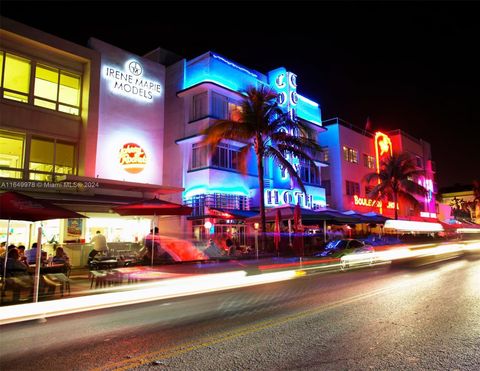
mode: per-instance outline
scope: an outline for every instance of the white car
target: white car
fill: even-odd
[[[377,261],[375,249],[370,245],[366,245],[361,247],[356,248],[348,254],[344,255],[340,258],[341,269],[344,270],[356,265],[373,265]]]

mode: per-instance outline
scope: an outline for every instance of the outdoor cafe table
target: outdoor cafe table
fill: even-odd
[[[67,271],[67,267],[63,264],[53,264],[45,266],[41,266],[40,270],[40,274],[64,273]],[[32,274],[36,273],[35,272],[36,265],[34,263],[33,265],[29,265],[28,272]]]
[[[108,270],[117,267],[119,263],[117,259],[100,260],[96,260],[94,259],[89,263],[90,269],[91,270]]]

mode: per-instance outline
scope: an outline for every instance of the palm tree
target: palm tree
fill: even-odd
[[[424,196],[427,192],[425,188],[412,179],[425,173],[421,170],[417,170],[414,159],[407,153],[401,153],[392,155],[381,161],[379,174],[376,172],[367,174],[364,179],[369,184],[374,183],[376,184],[366,196],[377,200],[390,198],[394,200],[395,219],[398,219],[398,213],[397,206],[400,198],[416,206],[420,205],[418,201],[413,195],[420,195]]]
[[[235,116],[236,120],[218,120],[202,132],[205,136],[202,143],[210,146],[211,155],[215,153],[216,148],[223,139],[229,139],[239,141],[246,144],[241,150],[238,157],[240,171],[245,175],[247,171],[247,156],[253,146],[256,155],[260,197],[260,212],[262,233],[266,231],[266,225],[264,197],[264,159],[271,158],[295,180],[302,191],[306,193],[304,185],[300,177],[287,158],[295,156],[313,162],[312,156],[315,151],[321,151],[320,146],[313,140],[307,138],[305,125],[296,120],[290,119],[288,114],[282,112],[277,103],[277,93],[269,88],[263,86],[259,88],[250,87],[245,91],[246,95]]]

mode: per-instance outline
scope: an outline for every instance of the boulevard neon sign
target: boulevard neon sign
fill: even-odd
[[[358,195],[354,195],[354,205],[361,206],[374,207],[381,208],[382,206],[382,201],[378,200],[368,199],[370,198],[359,197]],[[386,207],[389,209],[393,209],[395,208],[394,203],[395,202],[389,201]]]
[[[153,101],[154,98],[161,96],[162,90],[162,86],[158,82],[147,79],[143,77],[143,67],[137,60],[130,60],[126,62],[123,70],[118,69],[107,65],[104,70],[104,78],[110,82],[110,90],[115,93],[130,98],[148,102]]]

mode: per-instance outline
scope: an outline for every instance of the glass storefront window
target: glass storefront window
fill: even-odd
[[[23,169],[24,138],[22,136],[8,133],[0,132],[0,177],[5,178],[12,178],[21,179],[24,171],[14,171],[8,169]]]
[[[3,85],[4,89],[3,96],[5,98],[19,101],[24,103],[28,103],[28,98],[30,83],[31,66],[29,60],[7,53],[5,60],[4,80]]]

